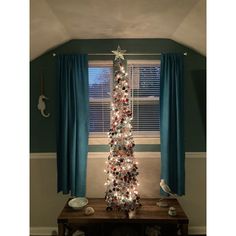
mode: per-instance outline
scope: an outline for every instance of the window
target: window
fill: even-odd
[[[155,137],[159,136],[160,126],[159,95],[160,97],[160,63],[157,61],[128,61],[128,66],[129,84],[131,88],[130,95],[130,105],[133,112],[133,121],[132,123],[134,136],[151,136]],[[89,85],[90,107],[90,136],[106,134],[110,127],[110,107],[113,76],[113,69],[112,62],[104,62],[93,62],[89,63]]]

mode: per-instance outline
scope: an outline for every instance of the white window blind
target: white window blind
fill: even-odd
[[[160,130],[160,112],[159,107],[160,85],[160,64],[133,64],[128,66],[128,70],[131,89],[131,104],[133,112],[133,129],[136,134],[154,134],[158,135]]]
[[[90,112],[89,123],[90,125],[89,129],[90,133],[101,133],[108,132],[110,125],[110,109],[111,95],[110,90],[112,74],[113,73],[111,65],[89,65],[89,92],[90,108]]]
[[[160,84],[160,65],[156,63],[149,64],[147,60],[147,63],[137,64],[133,63],[128,65],[129,82],[131,89],[130,96],[131,100],[130,105],[133,112],[133,119],[132,123],[134,134],[149,135],[158,135],[160,128],[160,115],[159,106]],[[95,134],[108,132],[110,125],[110,112],[111,92],[113,77],[113,69],[112,64],[102,63],[94,64],[89,65],[89,85],[90,107],[90,134]]]

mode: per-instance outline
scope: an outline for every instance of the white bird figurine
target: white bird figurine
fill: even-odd
[[[164,179],[161,179],[160,186],[164,192],[165,192],[174,197],[178,196],[176,195],[178,194],[173,193],[170,188],[165,182]]]

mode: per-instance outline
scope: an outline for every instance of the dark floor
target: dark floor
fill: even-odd
[[[192,234],[188,236],[206,236],[206,234],[199,235],[195,235],[194,233],[194,235]],[[46,236],[44,235],[29,235],[32,236]],[[123,236],[124,236],[124,235],[123,234]],[[145,236],[146,236],[146,235],[145,234]]]
[[[180,232],[180,231],[176,225],[169,225],[171,224],[158,226],[157,225],[153,225],[131,224],[119,224],[115,223],[117,224],[108,224],[104,225],[104,227],[101,225],[93,225],[93,227],[85,228],[81,229],[84,233],[85,231],[85,236],[146,236],[150,235],[152,236],[156,235],[161,236],[178,236]],[[194,235],[197,236],[201,236],[199,235]],[[205,235],[200,235],[203,236],[207,236]]]
[[[194,235],[192,234],[188,236],[206,236],[206,234],[199,235],[195,235],[194,233]],[[44,235],[29,235],[32,236],[46,236]],[[126,235],[121,235],[124,236]],[[144,236],[146,236],[145,234]]]
[[[193,234],[195,235],[192,234],[188,236],[206,236],[206,234],[197,235]],[[42,235],[29,235],[32,236],[44,236]],[[121,236],[126,236],[124,234]],[[146,236],[145,233],[144,236]],[[54,236],[56,236],[55,234]],[[87,235],[86,234],[86,236],[87,236]],[[170,236],[171,236],[171,235],[170,234]]]

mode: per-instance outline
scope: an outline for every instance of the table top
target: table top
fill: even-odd
[[[127,218],[124,212],[112,211],[106,211],[107,204],[104,199],[100,198],[88,198],[88,204],[85,208],[89,206],[93,208],[95,211],[94,215],[86,216],[84,213],[84,209],[79,210],[75,210],[68,206],[68,201],[65,205],[57,220],[58,223],[100,223],[111,222],[148,223],[169,223],[178,224],[176,223],[184,224],[188,224],[188,218],[182,208],[177,199],[173,198],[166,198],[162,200],[168,203],[169,207],[160,207],[156,204],[159,199],[141,199],[140,202],[142,206],[136,210],[135,214],[131,218]],[[176,208],[177,214],[176,216],[168,216],[168,210],[171,206]]]

